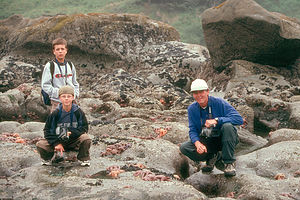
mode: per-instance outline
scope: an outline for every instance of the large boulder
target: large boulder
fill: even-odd
[[[24,83],[36,84],[40,82],[42,72],[40,68],[31,64],[26,63],[16,60],[14,57],[10,56],[4,56],[0,61],[0,92],[4,92],[10,89],[11,89],[15,88]]]
[[[107,63],[113,60],[125,60],[129,61],[136,60],[140,51],[146,46],[150,44],[160,43],[166,41],[180,40],[179,33],[172,27],[164,23],[158,21],[152,20],[146,16],[130,14],[114,14],[92,13],[90,14],[60,15],[52,17],[46,16],[33,19],[28,19],[21,16],[13,16],[7,19],[1,21],[1,29],[7,30],[6,34],[2,37],[8,37],[7,43],[5,44],[4,51],[9,52],[13,51],[18,52],[24,50],[32,53],[35,52],[51,54],[51,41],[58,37],[62,37],[69,41],[70,49],[80,54],[84,52],[94,55],[105,55]],[[102,61],[105,58],[100,56]]]
[[[273,132],[270,132],[270,137],[268,143],[268,145],[271,145],[280,142],[285,141],[300,140],[300,130],[292,129],[280,129]]]
[[[17,128],[21,126],[22,125],[18,122],[14,121],[1,121],[0,124],[0,133],[14,133],[17,129]]]
[[[258,95],[252,94],[246,97],[246,101],[249,106],[253,107],[255,114],[256,128],[259,129],[267,131],[274,130],[281,128],[285,128],[293,126],[292,125],[292,123],[289,118],[290,114],[288,111],[289,104],[283,101],[277,99],[273,99],[268,96],[264,95]]]
[[[299,101],[297,102],[291,103],[289,106],[290,116],[290,120],[291,124],[290,128],[300,129],[300,118],[299,114],[300,110],[300,103]]]
[[[40,122],[36,122],[32,121],[33,122],[27,122],[17,127],[14,131],[18,133],[29,132],[31,132],[42,131],[44,127],[45,123]]]
[[[23,122],[31,120],[40,121],[44,122],[49,113],[47,106],[42,102],[41,89],[35,85],[31,83],[23,83],[16,88],[9,90],[4,93],[0,93],[0,120],[17,120]]]
[[[291,18],[279,13],[269,12],[263,8],[253,0],[228,0],[218,6],[205,10],[202,15],[202,25],[206,44],[211,56],[213,64],[216,68],[223,68],[230,60],[245,60],[253,62],[275,66],[287,66],[295,62],[300,55],[300,23],[297,19]]]
[[[24,105],[25,95],[20,90],[16,88],[17,89],[12,89],[4,93],[0,93],[0,119],[1,121],[9,119],[11,120],[12,119],[16,120],[21,118],[24,112]]]
[[[298,102],[289,103],[293,101],[292,97],[298,95],[298,79],[299,73],[297,69],[280,69],[270,66],[257,64],[241,60],[233,60],[230,64],[224,71],[213,78],[213,85],[218,85],[218,90],[224,90],[225,95],[224,98],[228,100],[240,113],[248,122],[248,126],[247,129],[252,132],[259,129],[267,131],[274,130],[281,128],[296,128],[298,123],[296,123],[298,118],[297,113]]]
[[[40,87],[33,87],[29,95],[27,97],[25,101],[26,112],[26,116],[30,119],[32,120],[44,122],[49,114],[49,106],[46,106],[42,100],[41,89]]]
[[[221,171],[216,170],[211,174],[204,174],[200,172],[194,174],[188,178],[185,182],[194,186],[195,188],[209,196],[229,196],[239,199],[265,199],[269,200],[278,199],[285,199],[284,196],[289,195],[290,198],[297,199],[300,197],[299,192],[299,165],[300,163],[299,150],[300,140],[280,142],[245,155],[239,156],[237,158],[237,168],[236,166],[237,173],[236,177],[226,178]]]
[[[14,131],[15,133],[19,134],[21,138],[30,140],[34,140],[38,138],[42,138],[44,135],[43,128],[44,130],[45,123],[39,122],[27,122],[17,127]]]
[[[143,50],[140,54],[140,63],[144,65],[146,69],[151,69],[150,73],[148,73],[146,77],[143,73],[139,73],[154,85],[163,84],[161,85],[166,85],[170,83],[176,86],[183,88],[188,91],[191,81],[191,77],[195,77],[199,74],[204,74],[208,67],[207,64],[209,62],[210,58],[207,48],[200,45],[192,44],[188,44],[175,41],[171,41],[158,44],[150,45]]]
[[[237,168],[240,173],[249,173],[268,178],[272,178],[279,173],[284,173],[286,177],[294,177],[294,173],[299,169],[298,167],[300,163],[299,154],[299,147],[300,141],[296,140],[294,141],[285,141],[279,142],[251,153],[244,155],[238,157]]]
[[[240,97],[247,95],[256,94],[265,95],[276,99],[280,99],[284,101],[290,101],[290,98],[294,95],[294,91],[297,84],[292,81],[294,80],[298,80],[299,74],[298,70],[288,69],[280,69],[270,66],[266,65],[262,65],[241,60],[233,60],[230,64],[224,71],[224,73],[229,74],[230,80],[228,80],[225,89],[226,92],[234,93],[237,92],[235,96]]]

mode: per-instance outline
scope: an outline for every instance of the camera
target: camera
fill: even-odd
[[[207,137],[211,137],[213,133],[213,128],[211,128],[203,127],[201,132],[200,136]]]
[[[202,132],[201,130],[200,136],[208,138],[213,137],[219,137],[221,133],[219,130],[215,129],[213,128],[215,127],[208,127],[210,128],[206,127],[202,127]]]
[[[56,131],[56,135],[57,134],[59,139],[64,142],[67,142],[69,139],[69,137],[67,133],[68,131],[66,127],[57,127]]]
[[[58,163],[64,161],[64,155],[60,152],[57,151],[57,153],[56,151],[52,159],[52,163]]]

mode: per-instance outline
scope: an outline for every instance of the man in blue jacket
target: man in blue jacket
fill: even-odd
[[[206,165],[202,168],[202,172],[211,172],[215,166],[223,171],[225,176],[236,176],[235,165],[235,155],[234,157],[235,148],[239,141],[235,125],[243,125],[243,119],[239,113],[227,102],[220,98],[209,96],[209,89],[207,83],[201,79],[195,79],[191,85],[191,91],[196,102],[192,103],[188,108],[189,132],[190,140],[181,145],[180,150],[186,156],[195,161],[206,161]]]

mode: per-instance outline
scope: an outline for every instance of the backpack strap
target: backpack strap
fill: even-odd
[[[76,117],[77,121],[78,121],[80,117],[80,113],[79,110],[76,110],[74,113]]]
[[[54,68],[54,62],[52,61],[50,61],[50,68],[51,76],[52,80],[51,81],[53,86],[53,82]]]
[[[50,61],[50,68],[51,76],[53,79],[54,71],[54,66],[55,68],[54,63],[53,61]],[[70,65],[71,71],[73,70],[73,66],[72,62],[68,61],[67,63]]]
[[[72,107],[70,115],[70,126],[73,127],[73,114],[75,115],[78,125],[79,123],[80,114],[79,110],[76,110],[74,113],[73,107]],[[56,124],[59,119],[60,119],[62,112],[62,106],[60,103],[59,108],[57,114],[55,117],[56,117]]]
[[[81,125],[82,125],[79,120],[81,115],[79,109],[74,112],[74,113],[77,120],[78,126]]]
[[[68,61],[67,63],[70,65],[71,71],[73,70],[73,66],[72,62]]]
[[[49,64],[50,62],[50,71],[52,80],[51,78],[51,83],[53,86],[53,80],[54,72],[55,64],[54,66],[54,61],[50,61]],[[67,63],[70,65],[71,71],[71,73],[73,69],[73,65],[72,62],[68,61]]]

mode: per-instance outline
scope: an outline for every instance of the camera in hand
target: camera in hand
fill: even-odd
[[[57,153],[56,151],[52,159],[52,163],[58,163],[64,161],[64,155],[60,152],[57,151]]]
[[[56,131],[56,135],[57,134],[59,139],[64,142],[67,142],[69,139],[69,137],[67,133],[68,131],[66,127],[57,127]]]
[[[213,128],[212,127],[208,128],[207,127],[203,127],[201,132],[200,136],[207,137],[211,137],[213,134]]]

